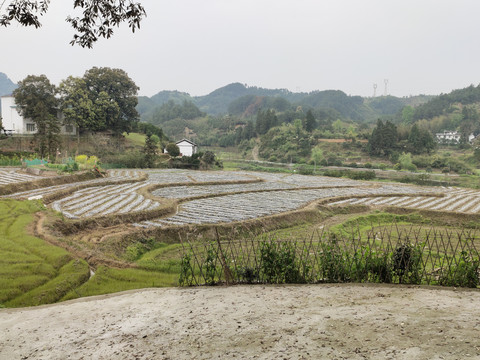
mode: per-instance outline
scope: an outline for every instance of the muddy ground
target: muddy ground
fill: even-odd
[[[250,286],[149,289],[105,296],[99,296],[33,308],[0,310],[0,359],[284,359],[455,359],[480,358],[480,292],[475,290],[373,285],[349,285]]]

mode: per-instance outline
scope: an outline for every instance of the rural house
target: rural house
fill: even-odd
[[[459,143],[461,138],[461,134],[456,131],[451,131],[445,130],[441,133],[436,133],[436,135],[437,141],[442,142]],[[468,137],[468,142],[472,142],[475,137],[472,133]]]
[[[182,156],[191,156],[196,153],[197,153],[197,145],[191,141],[186,139],[183,139],[175,143],[179,148],[181,157]]]
[[[0,109],[1,109],[0,115],[2,116],[2,123],[6,134],[13,135],[26,135],[35,134],[37,130],[34,122],[29,119],[25,119],[18,113],[16,104],[13,96],[2,96],[0,99],[1,105]],[[61,135],[77,135],[77,130],[75,125],[63,124],[63,114],[59,112],[58,118],[61,123]]]

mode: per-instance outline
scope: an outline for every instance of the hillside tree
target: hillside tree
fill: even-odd
[[[168,145],[167,143],[166,149],[167,153],[172,157],[176,157],[180,155],[180,150],[178,146],[174,143],[169,143]]]
[[[66,123],[73,124],[77,127],[78,142],[81,129],[88,129],[97,130],[102,127],[96,122],[96,115],[93,103],[89,97],[88,91],[84,80],[83,79],[70,76],[65,80],[62,81],[59,86],[60,100],[60,107],[63,113]]]
[[[36,129],[35,137],[37,145],[37,150],[41,158],[48,157],[55,158],[59,145],[60,124],[58,120],[58,101],[56,97],[57,91],[55,85],[50,83],[49,79],[44,75],[36,76],[31,74],[18,83],[18,87],[13,93],[19,114],[25,118],[33,121]]]
[[[409,134],[407,143],[408,147],[413,154],[418,154],[426,152],[429,153],[435,149],[436,145],[435,141],[432,135],[428,130],[421,128],[416,124],[414,124],[411,129]]]
[[[91,48],[96,41],[100,38],[110,38],[113,34],[113,29],[123,23],[128,23],[129,28],[134,32],[140,27],[140,23],[146,14],[145,10],[141,3],[130,0],[73,0],[73,8],[81,11],[83,16],[77,17],[67,16],[66,21],[71,25],[75,32],[70,44],[73,45],[77,44],[83,47]],[[50,0],[11,0],[7,2],[5,0],[0,2],[0,25],[4,26],[8,26],[15,22],[25,26],[41,27],[40,17],[46,14],[49,8]]]
[[[277,126],[278,122],[277,115],[276,117],[275,111],[271,110],[264,110],[266,111],[259,110],[257,114],[256,126],[255,129],[257,134],[260,135],[266,134],[271,128]]]
[[[316,121],[314,116],[311,110],[308,110],[306,114],[305,121],[305,125],[304,127],[307,132],[311,132],[315,129],[316,125]]]
[[[464,106],[462,109],[462,119],[459,128],[461,135],[461,143],[467,143],[468,141],[469,135],[473,133],[477,134],[480,129],[480,125],[479,123],[480,117],[475,107],[471,106]]]
[[[373,130],[371,135],[368,141],[368,150],[371,155],[381,155],[386,156],[390,155],[392,151],[396,148],[398,137],[397,128],[392,122],[388,121],[384,122],[379,119],[376,126]]]
[[[146,134],[144,148],[145,164],[147,168],[151,168],[154,167],[156,157],[157,157],[158,146],[159,140],[158,136],[150,134]]]
[[[96,116],[95,122],[97,123],[99,130],[112,130],[116,135],[120,135],[124,132],[128,133],[134,129],[139,119],[139,115],[136,109],[138,102],[137,93],[139,89],[135,83],[124,70],[105,67],[102,68],[94,67],[86,72],[83,78],[86,86],[88,95],[94,107]]]

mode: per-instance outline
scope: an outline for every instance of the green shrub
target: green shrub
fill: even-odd
[[[207,256],[204,264],[204,268],[205,272],[204,274],[205,280],[207,285],[214,285],[216,282],[216,262],[217,258],[215,250],[214,250],[213,247],[209,248],[207,252]]]
[[[461,258],[457,264],[452,263],[448,271],[439,278],[439,284],[445,286],[452,286],[463,287],[476,288],[479,284],[479,267],[480,263],[478,259],[475,260],[467,257],[467,253],[462,250]]]
[[[125,251],[125,256],[124,254],[125,259],[132,262],[137,260],[143,255],[149,251],[153,250],[161,246],[161,243],[157,243],[154,238],[145,239],[141,238],[137,242],[133,244],[128,246]]]
[[[124,153],[112,154],[102,157],[102,167],[107,168],[145,168],[146,166],[145,161],[145,157],[143,153],[138,151],[130,151]],[[108,164],[114,164],[114,167],[109,166]]]
[[[319,256],[321,272],[323,276],[319,281],[333,283],[350,281],[350,274],[347,269],[344,255],[342,251],[338,246],[335,234],[331,234],[330,240],[321,244]]]
[[[334,169],[330,169],[323,172],[324,177],[325,176],[334,177],[347,177],[354,180],[372,180],[376,178],[376,174],[374,170],[368,171],[358,171],[344,170]]]
[[[193,280],[194,280],[192,267],[191,262],[191,254],[184,254],[181,260],[181,264],[179,280],[179,285],[182,286],[189,286],[193,285]]]
[[[307,166],[300,166],[296,169],[298,169],[299,174],[306,175],[313,175],[313,169]]]
[[[19,157],[16,155],[9,156],[3,155],[0,154],[0,166],[21,166],[22,164],[20,157]]]
[[[294,283],[305,282],[303,277],[300,275],[300,271],[296,259],[295,249],[293,244],[288,242],[278,243],[274,241],[265,241],[261,243],[260,252],[261,266],[260,273],[262,278],[268,283]]]
[[[421,279],[420,276],[422,255],[421,250],[409,244],[402,244],[397,246],[393,254],[392,261],[393,259],[393,270],[395,274],[399,277],[399,282],[402,283],[419,284]]]
[[[239,272],[238,277],[240,282],[244,282],[248,284],[252,284],[260,281],[260,277],[259,273],[255,268],[251,267],[243,267],[239,269]]]

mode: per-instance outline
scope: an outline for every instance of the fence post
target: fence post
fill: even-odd
[[[231,271],[226,262],[222,248],[220,238],[218,232],[218,230],[215,226],[215,233],[220,255],[220,259],[222,266],[225,278],[226,284],[229,285],[233,282],[233,277]]]

